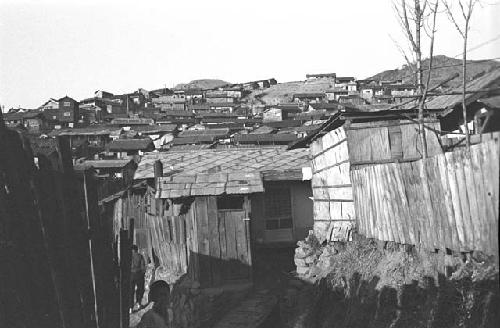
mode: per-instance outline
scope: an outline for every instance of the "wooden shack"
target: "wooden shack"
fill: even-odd
[[[416,113],[410,113],[406,111],[384,111],[380,112],[343,112],[332,117],[323,127],[320,132],[310,138],[310,148],[312,160],[312,186],[314,201],[314,232],[322,240],[334,241],[339,240],[350,240],[352,231],[356,225],[351,178],[351,170],[371,164],[414,161],[422,157],[422,148],[418,125],[414,119]],[[438,135],[434,132],[440,129],[439,121],[430,115],[426,115],[425,124],[428,155],[431,156],[442,152]]]
[[[308,174],[310,161],[308,149],[288,150],[282,147],[236,149],[187,151],[172,151],[161,153],[149,153],[144,156],[135,174],[135,179],[146,181],[148,186],[125,192],[111,201],[114,205],[109,205],[115,224],[115,231],[126,225],[129,217],[135,218],[136,232],[135,241],[145,255],[176,275],[187,273],[204,287],[252,279],[252,249],[257,246],[264,247],[291,245],[307,236],[308,230],[312,228],[312,195]]]

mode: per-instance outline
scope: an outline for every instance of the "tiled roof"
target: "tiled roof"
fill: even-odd
[[[267,148],[236,148],[220,150],[214,149],[209,149],[199,150],[195,152],[185,151],[172,151],[156,153],[146,153],[143,157],[135,173],[135,179],[154,178],[153,167],[156,160],[160,160],[163,165],[164,175],[176,173],[186,175],[195,175],[199,173],[227,173],[258,172],[262,173],[273,172],[301,171],[303,167],[310,167],[309,152],[308,148],[303,148],[287,151],[285,147],[271,147]]]

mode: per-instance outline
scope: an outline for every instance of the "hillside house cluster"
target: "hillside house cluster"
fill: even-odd
[[[320,74],[306,74],[307,82],[319,81],[323,80],[330,83],[330,88],[320,93],[313,92],[309,93],[300,93],[292,95],[292,100],[296,102],[303,103],[334,102],[351,104],[352,105],[377,104],[388,104],[402,102],[412,98],[416,93],[416,86],[411,84],[403,83],[403,80],[386,81],[367,79],[362,80],[347,76],[338,76],[334,73],[324,73]]]

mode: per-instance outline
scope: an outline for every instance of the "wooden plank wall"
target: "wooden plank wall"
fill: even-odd
[[[349,153],[349,158],[352,165],[370,164],[381,163],[411,161],[417,160],[421,158],[422,150],[421,140],[419,136],[418,124],[407,120],[393,120],[391,121],[378,121],[362,123],[350,123],[345,126],[348,141]],[[442,153],[439,137],[430,130],[426,130],[426,136],[428,156],[431,156]],[[438,121],[427,119],[425,124],[428,128],[439,130],[441,125]]]
[[[217,196],[203,196],[186,198],[178,201],[169,199],[156,199],[151,191],[143,188],[139,190],[132,190],[113,200],[113,204],[108,203],[106,207],[112,207],[108,214],[113,226],[115,237],[119,235],[120,230],[128,227],[130,218],[134,218],[135,228],[141,235],[141,240],[148,239],[147,247],[138,244],[139,249],[144,249],[151,246],[161,266],[178,276],[187,273],[204,287],[218,285],[228,280],[235,279],[250,279],[251,255],[249,238],[250,234],[249,229],[244,220],[247,216],[247,211],[243,210],[235,211],[217,211]],[[152,254],[145,254],[152,260]]]
[[[310,149],[312,157],[312,186],[314,202],[313,206],[314,216],[314,227],[315,235],[323,240],[326,239],[330,241],[350,239],[350,232],[354,224],[354,209],[350,173],[350,161],[346,133],[343,126],[330,132],[321,138],[312,143]]]
[[[190,250],[194,250],[196,241],[194,227],[194,216],[188,200],[176,203],[170,200],[155,199],[151,191],[144,188],[127,191],[121,197],[114,200],[113,208],[110,219],[113,223],[114,236],[118,236],[121,229],[126,229],[133,217],[136,231],[141,233],[141,240],[136,239],[132,242],[137,243],[144,256],[152,262],[154,260],[152,252],[154,251],[160,265],[166,268],[174,274],[179,275],[187,273],[190,262]],[[183,214],[184,208],[189,209]]]
[[[367,237],[407,244],[419,245],[427,249],[448,249],[465,252],[476,250],[498,257],[499,182],[500,177],[499,172],[500,155],[499,134],[494,138],[471,146],[470,152],[463,148],[414,162],[367,165],[352,168],[351,174],[358,231]]]

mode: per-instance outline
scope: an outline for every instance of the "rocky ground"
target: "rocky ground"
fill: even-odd
[[[353,242],[322,245],[311,235],[305,241],[299,242],[295,255],[297,274],[304,286],[297,291],[297,296],[293,298],[297,304],[286,310],[294,316],[288,320],[285,327],[303,328],[314,327],[489,327],[496,327],[500,319],[497,309],[500,303],[498,272],[494,259],[479,253],[456,254],[419,250],[413,247],[373,241],[357,237]]]

